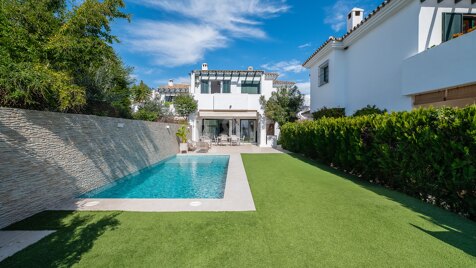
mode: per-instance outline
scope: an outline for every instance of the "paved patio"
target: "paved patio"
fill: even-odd
[[[245,144],[246,145],[232,146],[231,145],[221,146],[213,145],[212,148],[207,152],[210,154],[224,154],[239,153],[237,154],[246,153],[254,154],[267,153],[288,153],[287,151],[280,148],[281,147],[274,149],[276,148],[260,147],[255,145]],[[195,154],[204,154],[202,153],[194,152],[190,152],[188,153]]]

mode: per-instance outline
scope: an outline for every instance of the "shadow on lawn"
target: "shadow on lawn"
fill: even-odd
[[[373,184],[348,174],[312,160],[303,156],[295,154],[288,154],[292,157],[347,180],[349,180],[361,187],[380,195],[420,214],[420,217],[446,230],[444,231],[430,231],[412,223],[408,223],[419,230],[436,238],[473,256],[476,257],[476,223],[451,212],[424,202],[415,198],[396,191],[385,188],[379,185]]]
[[[2,267],[70,267],[79,262],[83,254],[89,251],[93,246],[96,240],[107,231],[114,230],[119,226],[119,221],[115,218],[121,213],[117,212],[102,214],[84,214],[66,211],[46,211],[33,216],[8,227],[4,230],[57,230],[57,231],[13,256],[6,259],[0,265]]]

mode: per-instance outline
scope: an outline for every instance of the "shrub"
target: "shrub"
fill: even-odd
[[[476,219],[476,105],[462,109],[445,108],[437,109],[421,109],[413,111],[371,116],[363,116],[333,119],[325,118],[315,121],[288,123],[281,128],[281,142],[284,148],[325,162],[351,173],[419,198],[423,200],[462,214],[472,219]]]
[[[189,94],[185,95],[179,95],[175,97],[173,102],[176,112],[178,115],[183,117],[187,117],[191,114],[195,113],[198,109],[198,104],[197,100],[195,100],[193,96]]]
[[[380,109],[375,105],[372,106],[368,105],[367,106],[363,108],[356,111],[353,115],[354,116],[360,116],[378,114],[383,114],[387,113],[387,110],[385,109],[382,110]]]
[[[336,118],[345,117],[345,108],[328,108],[324,107],[319,110],[313,113],[312,113],[314,120],[318,120],[325,117],[328,118]]]

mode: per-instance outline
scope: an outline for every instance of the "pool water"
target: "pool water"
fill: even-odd
[[[224,192],[228,167],[229,156],[184,156],[178,155],[152,166],[122,178],[102,187],[98,188],[80,196],[79,198],[165,198],[176,199],[180,198],[187,199],[205,198],[212,199],[222,199],[224,196]]]

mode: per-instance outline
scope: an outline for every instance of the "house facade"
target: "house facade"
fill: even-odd
[[[213,139],[222,134],[230,136],[235,135],[241,138],[242,142],[254,144],[264,147],[272,146],[277,134],[277,124],[266,118],[260,103],[260,97],[264,96],[267,100],[276,88],[284,86],[291,86],[292,83],[277,80],[279,73],[269,73],[259,70],[254,70],[251,66],[246,70],[210,70],[205,62],[201,69],[192,71],[190,75],[190,92],[198,102],[198,112],[190,117],[189,123],[192,127],[192,139],[196,141],[205,136]]]
[[[352,114],[357,110],[370,104],[393,111],[400,111],[422,106],[463,106],[476,103],[476,27],[476,0],[387,0],[365,18],[364,10],[355,8],[348,15],[348,32],[341,38],[331,37],[304,62],[303,66],[310,70],[311,86],[311,112],[324,107],[344,107],[347,114]]]

